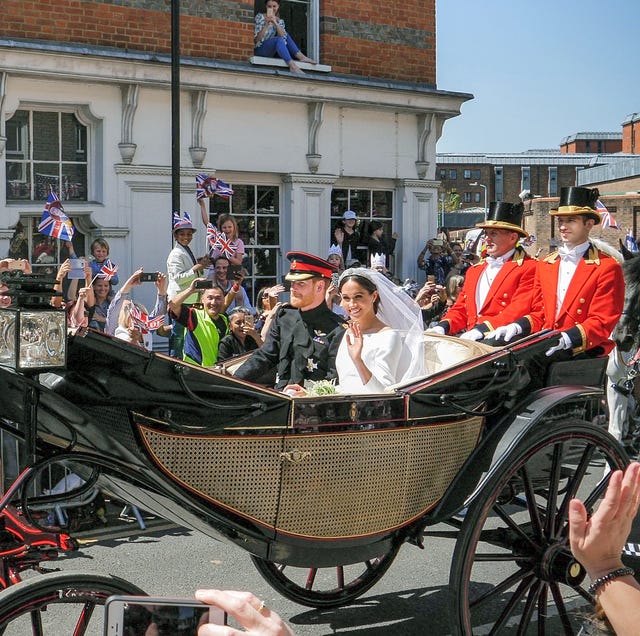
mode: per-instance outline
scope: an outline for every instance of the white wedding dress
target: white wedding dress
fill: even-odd
[[[338,392],[345,394],[381,393],[401,380],[400,370],[404,349],[403,337],[397,329],[387,328],[375,333],[363,334],[363,345],[361,357],[365,365],[371,372],[373,377],[364,385],[347,350],[347,334],[342,338],[336,357],[336,369],[338,377]]]

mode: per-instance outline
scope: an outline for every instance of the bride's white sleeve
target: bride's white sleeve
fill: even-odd
[[[402,337],[396,330],[389,330],[381,333],[382,337],[378,339],[377,346],[369,352],[364,361],[372,376],[365,386],[368,392],[377,393],[385,392],[389,386],[396,384],[400,379],[398,376],[398,371],[400,360],[404,350]]]

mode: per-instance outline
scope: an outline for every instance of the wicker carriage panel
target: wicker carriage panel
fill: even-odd
[[[158,465],[173,478],[197,493],[240,514],[270,526],[275,524],[280,479],[282,442],[282,436],[238,437],[200,437],[162,433],[140,425],[139,430],[150,453]]]
[[[315,538],[345,538],[378,533],[405,524],[433,507],[441,497],[477,443],[483,418],[476,417],[465,421],[421,427],[329,435],[299,435],[285,440],[285,453],[296,454],[283,467],[283,485],[277,524],[278,531]]]

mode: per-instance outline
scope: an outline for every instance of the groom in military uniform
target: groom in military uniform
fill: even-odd
[[[304,384],[305,380],[335,379],[335,357],[339,343],[344,333],[344,320],[328,308],[325,301],[326,290],[331,280],[331,274],[338,270],[329,263],[316,256],[302,252],[290,252],[285,256],[291,261],[289,273],[285,277],[291,284],[290,301],[278,310],[264,345],[236,370],[235,377],[259,383],[270,370],[277,369],[275,388],[281,389],[290,384]]]

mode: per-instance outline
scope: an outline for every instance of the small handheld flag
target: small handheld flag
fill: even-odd
[[[603,229],[609,228],[614,229],[620,229],[612,213],[609,212],[609,211],[599,198],[596,202],[596,211],[600,214],[602,226]]]
[[[109,280],[118,272],[119,266],[112,263],[108,258],[103,264],[97,276],[97,277]]]
[[[133,324],[137,328],[143,333],[147,333],[151,331],[155,331],[165,323],[165,317],[161,314],[154,317],[150,317],[138,307],[132,303],[130,310],[130,314]]]
[[[216,195],[222,198],[228,198],[234,194],[233,189],[226,183],[216,178],[203,173],[196,175],[196,199],[199,200],[205,198],[212,198]]]
[[[64,214],[64,210],[56,194],[51,187],[38,228],[38,232],[58,239],[68,241],[72,240],[74,233],[74,228],[72,223],[68,217]]]

